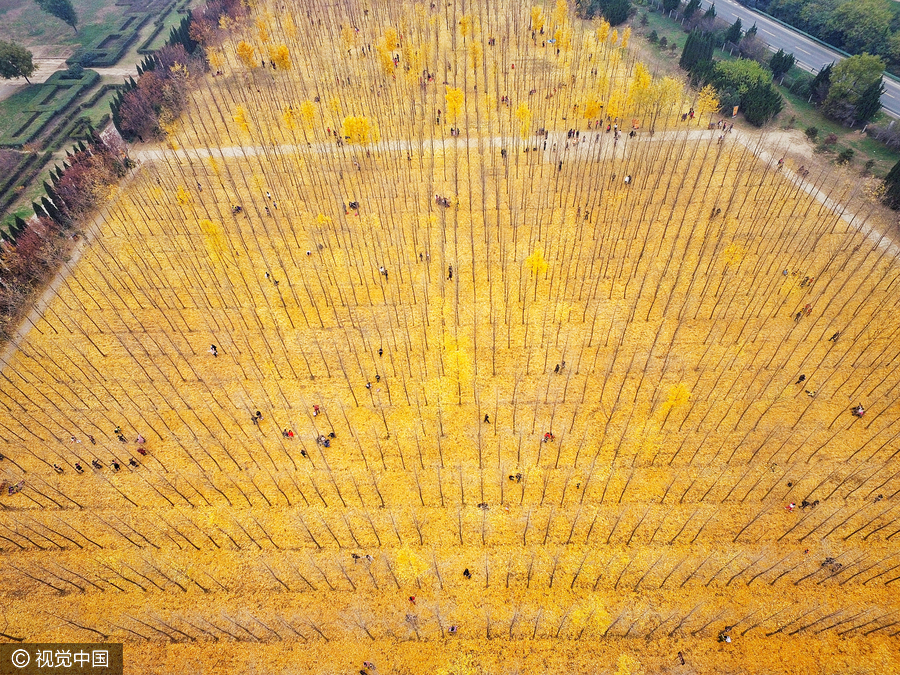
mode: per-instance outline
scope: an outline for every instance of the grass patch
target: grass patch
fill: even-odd
[[[792,93],[783,87],[779,88],[786,101],[785,109],[778,118],[778,123],[787,128],[788,120],[795,118],[792,127],[803,131],[809,127],[816,127],[819,131],[818,137],[820,141],[830,134],[837,136],[837,142],[833,147],[835,155],[845,148],[851,148],[856,152],[853,161],[847,165],[862,167],[870,159],[876,161],[872,171],[873,175],[883,177],[900,158],[900,153],[871,138],[860,133],[860,128],[849,129],[824,116],[804,98]],[[883,120],[886,116],[880,112],[875,121]]]
[[[79,18],[79,29],[77,33],[61,21],[39,10],[32,0],[12,0],[4,5],[7,9],[0,24],[0,39],[13,40],[30,48],[48,45],[81,45],[94,43],[100,36],[110,33],[119,25],[128,7],[102,0],[72,0]]]
[[[668,44],[676,43],[676,51],[659,46],[659,41],[655,44],[647,42],[647,48],[658,61],[658,64],[677,64],[677,60],[680,56],[687,35],[680,24],[657,11],[650,11],[651,7],[640,7],[632,20],[633,31],[645,39],[652,31],[656,31],[658,38],[665,38]],[[641,25],[642,18],[645,14],[647,18],[647,25]]]

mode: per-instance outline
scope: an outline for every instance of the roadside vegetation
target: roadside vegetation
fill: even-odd
[[[690,1],[668,9],[666,1],[637,3],[629,20],[636,34],[648,42],[644,49],[659,72],[685,72],[697,87],[710,82],[718,90],[722,112],[730,117],[733,106],[738,105],[746,121],[757,124],[773,123],[785,130],[795,129],[805,132],[813,150],[829,160],[857,169],[863,174],[884,177],[900,158],[900,129],[889,116],[880,111],[883,61],[876,56],[864,55],[849,58],[814,75],[796,67],[792,53],[774,52],[759,38],[755,25],[736,27],[715,16],[715,11],[700,10]]]

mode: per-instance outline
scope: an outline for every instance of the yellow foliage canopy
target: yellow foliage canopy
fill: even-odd
[[[404,585],[412,585],[429,569],[429,565],[411,550],[406,546],[397,552],[395,560],[397,577]]]
[[[245,133],[249,134],[250,132],[247,118],[246,111],[243,106],[237,106],[233,120],[237,123],[239,128]]]
[[[216,71],[220,70],[223,64],[223,59],[217,50],[208,46],[206,49],[206,57],[210,68]]]
[[[529,107],[523,102],[518,105],[515,113],[516,117],[520,122],[520,134],[523,139],[527,139],[529,132],[533,114]]]
[[[537,275],[537,274],[545,272],[548,268],[548,263],[544,257],[542,249],[538,248],[533,251],[533,253],[526,259],[526,263],[533,274]]]
[[[292,106],[288,106],[283,110],[282,117],[286,127],[290,129],[295,129],[295,121],[297,116],[297,112]]]
[[[482,62],[482,56],[483,52],[481,42],[470,42],[469,53],[471,66],[476,72]]]
[[[286,36],[293,39],[297,37],[297,31],[296,26],[290,13],[286,13],[283,17],[281,22],[282,28]]]
[[[609,35],[610,30],[611,26],[604,18],[600,23],[600,24],[596,31],[597,40],[601,43],[605,43]]]
[[[712,85],[706,85],[699,93],[697,108],[698,116],[709,112],[713,112],[719,109],[720,103],[716,90]]]
[[[349,144],[367,145],[374,140],[374,130],[368,118],[363,116],[349,116],[344,118],[342,125],[342,133],[346,142]]]
[[[553,21],[555,26],[559,27],[565,24],[568,14],[568,6],[566,0],[557,0],[553,14]]]
[[[652,78],[647,68],[642,63],[638,62],[635,66],[631,86],[630,95],[635,105],[639,107],[644,105],[650,101],[652,93],[651,90]]]
[[[683,383],[678,383],[670,389],[665,405],[666,409],[673,409],[673,408],[685,405],[689,400],[691,393],[687,386]]]
[[[218,263],[224,262],[224,253],[227,249],[226,238],[222,229],[214,223],[207,219],[202,219],[199,224],[204,237],[204,244],[208,254],[212,260]]]
[[[282,44],[274,47],[269,47],[269,52],[270,60],[274,62],[277,68],[283,70],[289,70],[291,67],[291,61],[289,51],[286,45]]]
[[[545,23],[545,18],[543,13],[543,9],[539,6],[533,6],[531,9],[531,29],[535,31],[540,31],[543,27]]]
[[[394,58],[391,49],[386,41],[377,43],[376,48],[378,59],[381,66],[382,70],[385,75],[393,75],[395,68]]]
[[[179,205],[183,206],[187,206],[191,204],[192,200],[190,195],[187,190],[183,186],[179,185],[176,194],[176,199]]]
[[[255,68],[258,65],[255,56],[255,48],[247,42],[242,40],[239,43],[236,49],[236,54],[245,67],[249,69]]]
[[[447,118],[453,123],[457,118],[462,109],[464,98],[463,91],[459,88],[448,88],[445,97],[447,105]]]
[[[464,37],[466,37],[472,33],[472,17],[468,15],[463,15],[459,21],[459,26],[460,34]]]
[[[262,43],[266,43],[270,40],[268,29],[265,23],[262,18],[257,18],[256,23],[259,38]]]
[[[582,113],[585,119],[594,119],[600,117],[603,108],[603,104],[595,98],[591,98],[584,102],[582,109]]]
[[[308,130],[312,130],[312,126],[315,116],[315,109],[314,105],[311,101],[307,100],[300,104],[300,115],[303,120],[304,125]]]

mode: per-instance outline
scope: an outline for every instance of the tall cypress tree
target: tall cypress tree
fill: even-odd
[[[742,28],[741,19],[738,17],[725,34],[724,39],[726,42],[730,42],[736,44],[740,41],[742,33]]]
[[[900,208],[900,160],[892,168],[887,175],[884,181],[885,189],[885,193],[883,199],[886,204],[891,208],[895,210]]]
[[[834,64],[834,61],[821,69],[814,78],[810,86],[810,100],[816,103],[820,103],[826,99],[831,83],[831,75]]]
[[[679,67],[691,73],[699,63],[711,61],[713,52],[713,43],[711,34],[695,29],[689,34],[684,46],[679,63]]]
[[[686,19],[690,19],[696,12],[700,8],[701,4],[701,0],[690,0],[685,7],[683,12]]]
[[[856,106],[856,123],[866,123],[881,109],[881,96],[885,93],[885,89],[883,85],[883,77],[879,79],[863,91]]]

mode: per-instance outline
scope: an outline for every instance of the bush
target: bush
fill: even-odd
[[[819,131],[817,127],[811,126],[805,130],[805,134],[809,140],[814,142],[817,139]]]
[[[576,4],[577,14],[583,18],[592,18],[599,15],[606,19],[612,26],[616,26],[628,20],[634,10],[629,0],[579,0]]]
[[[659,37],[656,30],[652,30],[648,36],[648,40],[651,44],[655,44],[659,41]]]
[[[646,13],[645,13],[641,15],[640,24],[642,26],[647,26],[649,22],[648,17]]]
[[[71,65],[70,65],[62,76],[61,75],[62,79],[73,80],[79,80],[83,76],[84,70],[84,66],[80,63],[76,63]]]
[[[712,84],[721,90],[730,89],[737,91],[740,97],[740,104],[746,120],[755,126],[763,126],[773,119],[783,108],[783,99],[771,80],[771,73],[757,62],[745,59],[739,59],[732,61],[720,61],[715,63],[711,79]]]
[[[668,44],[668,38],[664,36],[660,38],[659,43],[660,47],[665,48],[666,48]]]
[[[740,94],[736,89],[729,87],[725,87],[725,88],[717,90],[720,106],[720,111],[724,114],[726,113],[730,115],[734,106],[740,106]]]
[[[838,138],[836,134],[831,133],[823,140],[823,144],[827,146],[832,146],[837,143]]]
[[[837,163],[842,165],[847,164],[851,162],[855,153],[855,151],[851,148],[846,148],[839,153],[837,159]]]
[[[872,159],[866,160],[863,170],[863,175],[867,175],[871,174],[872,170],[874,167],[876,162]]]

